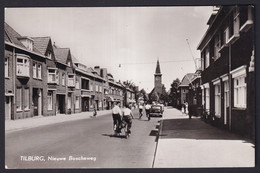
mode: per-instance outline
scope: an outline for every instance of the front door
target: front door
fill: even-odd
[[[230,100],[229,95],[229,85],[228,81],[225,81],[224,84],[224,125],[227,125],[228,121],[227,123],[228,119],[228,116],[227,118],[228,113],[227,110],[228,112],[229,104],[229,98]]]
[[[6,98],[5,101],[5,120],[10,120],[11,119],[12,107],[12,97],[8,96],[4,97]]]
[[[38,88],[33,88],[33,102],[34,116],[38,116],[39,115],[38,106],[39,96],[38,91],[39,93]]]

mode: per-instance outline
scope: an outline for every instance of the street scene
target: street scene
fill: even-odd
[[[106,168],[212,168],[255,167],[255,80],[254,5],[223,6],[160,7],[62,8],[6,8],[4,28],[5,58],[5,116],[5,169],[48,169],[65,168],[79,169]]]

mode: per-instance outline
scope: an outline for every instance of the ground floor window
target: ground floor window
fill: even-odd
[[[220,84],[216,84],[218,85],[215,85],[215,116],[219,118],[221,117],[221,89]]]
[[[234,86],[233,84],[234,90],[234,107],[241,108],[246,108],[247,92],[246,75],[246,66],[242,66],[236,69],[231,72],[233,80]]]
[[[72,98],[70,94],[68,96],[68,105],[67,103],[68,109],[71,109],[72,102]]]
[[[30,88],[25,88],[24,91],[24,108],[25,110],[29,110],[30,108],[29,103],[30,103],[29,99],[30,101],[29,97],[30,99],[29,94],[30,96],[29,89]]]
[[[18,111],[22,110],[22,88],[17,88],[16,91],[16,108]]]
[[[48,91],[47,95],[48,105],[48,110],[53,110],[53,92],[52,91]]]
[[[75,108],[78,109],[80,108],[80,97],[78,96],[76,96],[75,104]]]
[[[210,107],[210,92],[209,88],[205,88],[205,105],[206,111],[210,112],[209,111]]]

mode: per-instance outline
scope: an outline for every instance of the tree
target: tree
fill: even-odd
[[[177,107],[178,93],[177,94],[179,83],[180,85],[180,80],[177,78],[176,78],[171,85],[170,93],[169,97],[171,98],[169,98],[173,107]]]
[[[160,101],[164,103],[164,104],[169,102],[169,96],[164,85],[163,84],[162,91],[162,95],[161,93],[159,100],[160,98]]]
[[[149,97],[150,102],[154,102],[152,101],[158,102],[159,101],[159,97],[157,93],[158,92],[154,92],[150,94]]]
[[[142,96],[144,100],[144,102],[147,102],[149,99],[148,95],[144,89],[141,89],[140,92],[140,96]]]

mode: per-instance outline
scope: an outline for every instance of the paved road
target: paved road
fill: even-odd
[[[133,120],[132,135],[128,139],[117,137],[112,137],[112,118],[110,114],[95,118],[79,120],[50,125],[9,133],[6,134],[6,145],[5,149],[6,153],[6,166],[9,168],[151,168],[153,164],[154,156],[156,145],[156,136],[158,128],[158,122],[161,118],[153,118],[149,122],[144,116],[142,120],[137,119],[138,117],[136,110],[134,114],[135,119]],[[28,161],[30,156],[37,156],[30,159],[35,161]]]

